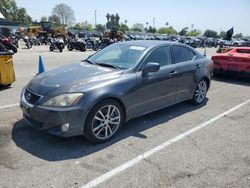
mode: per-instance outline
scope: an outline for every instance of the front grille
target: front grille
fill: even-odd
[[[26,89],[25,88],[24,94],[25,100],[29,103],[33,105],[42,97],[31,92]]]

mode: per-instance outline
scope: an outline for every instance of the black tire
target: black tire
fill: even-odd
[[[63,49],[62,45],[60,48],[59,46],[59,50],[62,54]]]
[[[95,105],[90,112],[88,116],[86,121],[84,134],[85,136],[90,142],[95,143],[100,143],[105,142],[109,140],[115,136],[123,124],[124,122],[124,113],[120,103],[115,100],[111,99],[107,99]],[[118,126],[114,125],[110,125],[110,119],[106,119],[107,117],[105,109],[109,107],[107,106],[113,106],[115,110],[115,111],[110,114],[115,116],[112,121],[120,115],[119,122],[116,122]],[[103,114],[104,115],[105,115],[105,120],[101,121],[95,119],[95,117],[99,116],[100,113],[97,113],[101,110]],[[103,136],[107,135],[106,134],[106,128],[108,131],[108,126],[110,131],[111,130],[113,129],[113,133],[112,133],[108,136],[106,138],[102,137],[101,139],[101,135],[104,130],[105,132]],[[98,133],[99,131],[99,137],[95,135],[94,130],[95,128]],[[107,124],[104,123],[106,122]]]
[[[81,50],[79,51],[84,52],[86,51],[86,48],[85,47],[81,47]]]
[[[67,47],[69,51],[73,51],[73,49],[72,45],[68,44]]]
[[[208,84],[207,80],[203,79],[199,81],[194,92],[193,97],[190,102],[195,105],[198,105],[203,103],[206,97],[207,92],[208,88]]]
[[[54,47],[52,46],[49,47],[50,51],[54,51]]]
[[[9,50],[10,49],[15,53],[17,53],[17,47],[16,46],[11,44],[11,45],[8,46]]]

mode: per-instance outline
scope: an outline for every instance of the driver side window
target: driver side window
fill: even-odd
[[[159,63],[161,67],[172,64],[170,48],[168,47],[162,47],[158,48],[152,51],[148,56],[145,61],[147,63],[152,62]]]

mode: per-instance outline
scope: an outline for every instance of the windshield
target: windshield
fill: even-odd
[[[114,44],[107,47],[98,52],[88,59],[90,61],[95,64],[106,64],[111,65],[120,69],[128,69],[134,67],[137,63],[143,54],[146,49],[146,47],[118,43],[119,44]]]

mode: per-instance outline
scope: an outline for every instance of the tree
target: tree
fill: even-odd
[[[220,38],[224,38],[226,36],[226,32],[225,31],[221,31],[219,35]]]
[[[214,38],[218,37],[217,36],[217,32],[209,29],[208,29],[204,32],[204,36]]]
[[[243,39],[242,38],[244,37],[242,33],[237,33],[239,34],[236,34],[232,37],[237,38]]]
[[[133,25],[132,30],[138,32],[142,32],[144,29],[144,25],[141,23],[137,23]]]
[[[42,16],[40,20],[42,22],[43,21],[47,21],[47,17],[43,16]]]
[[[195,30],[197,29],[194,30],[187,33],[187,36],[197,36],[201,34],[202,32],[199,30]]]
[[[48,17],[48,21],[54,23],[52,24],[56,27],[61,27],[62,26],[60,22],[60,18],[59,17],[55,15],[52,15]]]
[[[151,27],[153,26],[149,26],[149,28],[147,32],[150,33],[156,33],[157,29],[156,31],[156,28]]]
[[[56,15],[60,20],[60,22],[63,26],[72,25],[75,21],[74,12],[71,8],[71,7],[63,3],[62,4],[58,4],[54,7],[52,11],[52,15]]]
[[[103,33],[105,30],[105,26],[101,25],[102,24],[97,24],[95,29],[98,31]]]
[[[167,27],[163,27],[159,28],[158,33],[161,34],[177,34],[177,31],[171,26]]]
[[[0,11],[6,19],[13,21],[18,21],[25,24],[30,24],[32,21],[31,17],[28,15],[25,8],[18,8],[16,4],[15,0],[1,0],[0,3]]]
[[[93,30],[93,26],[89,23],[86,21],[85,22],[81,22],[76,24],[73,28],[73,29],[82,30],[92,31]]]
[[[126,31],[129,31],[129,27],[125,24],[122,23],[120,26],[120,29],[118,29],[124,33],[126,33]]]
[[[184,27],[178,34],[181,36],[186,36],[188,31],[188,27]]]

